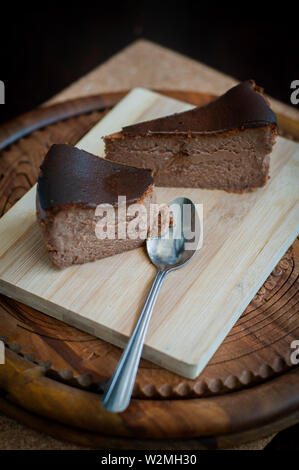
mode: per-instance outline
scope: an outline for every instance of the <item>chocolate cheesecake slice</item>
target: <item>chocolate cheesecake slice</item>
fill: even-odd
[[[234,87],[223,95],[206,105],[188,111],[125,127],[120,132],[104,137],[107,159],[141,168],[152,168],[156,186],[222,189],[231,192],[244,192],[264,186],[267,181],[269,172],[269,155],[275,142],[277,131],[277,118],[263,95],[263,91],[251,79]]]
[[[37,216],[51,261],[56,267],[61,268],[74,264],[79,264],[103,258],[139,247],[143,244],[145,239],[140,237],[135,239],[127,237],[127,227],[132,218],[126,215],[121,219],[119,212],[133,204],[143,204],[148,215],[150,204],[155,200],[153,179],[151,170],[134,168],[107,161],[74,147],[63,144],[51,146],[41,166],[41,172],[38,179],[36,204],[37,210]],[[103,220],[96,215],[96,207],[101,204],[114,209],[115,219],[108,220],[102,231],[110,229],[109,238],[99,238],[98,224]],[[119,196],[126,196],[125,207],[119,208]],[[119,237],[121,229],[123,234]]]

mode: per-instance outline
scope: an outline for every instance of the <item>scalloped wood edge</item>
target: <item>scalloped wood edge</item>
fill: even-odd
[[[149,399],[158,399],[199,398],[204,397],[232,392],[247,387],[258,384],[263,381],[277,376],[295,367],[290,362],[289,355],[285,357],[278,355],[271,364],[265,363],[261,365],[257,374],[245,368],[239,376],[233,375],[229,375],[223,380],[216,377],[207,382],[207,381],[198,380],[193,385],[183,380],[175,386],[165,383],[158,387],[150,383],[146,384],[142,387],[137,383],[135,387],[133,396],[136,398]],[[74,377],[72,371],[68,369],[60,370],[51,369],[51,361],[47,360],[36,362],[34,354],[23,354],[21,345],[15,343],[11,343],[8,337],[0,336],[0,338],[8,349],[32,364],[32,367],[42,367],[45,375],[49,378],[68,385],[79,388],[93,391],[97,389],[101,390],[104,384],[93,382],[92,378],[90,374],[85,374]]]
[[[259,431],[264,432],[270,428],[264,423],[271,423],[271,431],[281,429],[299,421],[299,366],[273,380],[269,380],[258,386],[245,390],[210,398],[182,400],[164,400],[158,401],[133,399],[128,409],[121,414],[112,414],[103,409],[98,394],[77,389],[68,385],[62,384],[47,378],[43,366],[33,366],[30,362],[7,349],[6,364],[0,367],[0,386],[6,393],[4,397],[7,403],[15,406],[46,419],[76,430],[99,434],[103,437],[113,437],[134,439],[143,436],[143,442],[148,443],[147,439],[195,439],[199,437],[213,437],[220,440],[225,446],[230,445],[230,436],[243,434],[247,439],[260,437]],[[1,407],[5,414],[5,405]],[[8,405],[7,411],[9,415],[10,410]],[[244,430],[244,421],[247,425]]]

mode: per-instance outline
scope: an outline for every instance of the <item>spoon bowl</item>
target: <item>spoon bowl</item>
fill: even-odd
[[[181,267],[193,257],[198,247],[200,236],[200,220],[194,204],[190,199],[183,197],[178,197],[169,204],[174,220],[174,224],[170,226],[167,232],[161,236],[152,238],[148,238],[146,243],[148,255],[152,262],[160,270],[172,271]]]

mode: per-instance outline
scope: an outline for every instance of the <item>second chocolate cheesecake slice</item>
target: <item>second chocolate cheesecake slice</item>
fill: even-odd
[[[144,219],[148,216],[150,205],[155,200],[153,179],[151,170],[134,168],[107,161],[70,145],[58,144],[51,147],[42,164],[37,187],[37,215],[51,261],[56,267],[61,268],[74,264],[79,264],[110,256],[139,247],[144,243],[144,238],[138,236],[134,239],[127,236],[127,227],[129,222],[133,217],[126,214],[123,210],[134,204],[140,204],[144,209]],[[109,230],[110,236],[103,238],[99,237],[98,225],[99,221],[96,210],[99,205],[107,205],[107,210],[112,208],[114,217],[102,227],[102,232]],[[126,206],[121,208],[124,213],[124,217],[120,217],[119,195]],[[120,231],[124,232],[121,236]]]
[[[267,182],[269,170],[269,158],[277,133],[277,121],[274,113],[269,106],[260,88],[252,81],[244,81],[207,105],[184,112],[153,120],[125,127],[120,132],[104,137],[107,159],[141,168],[152,168],[156,186],[193,187],[213,189],[221,189],[231,192],[244,192],[263,186]]]

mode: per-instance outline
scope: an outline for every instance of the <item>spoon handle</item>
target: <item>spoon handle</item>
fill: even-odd
[[[156,300],[167,271],[158,271],[155,277],[152,285],[139,318],[132,335],[125,349],[113,374],[107,385],[102,398],[102,406],[107,410],[111,412],[120,412],[125,410],[129,404],[141,355],[147,330]]]

